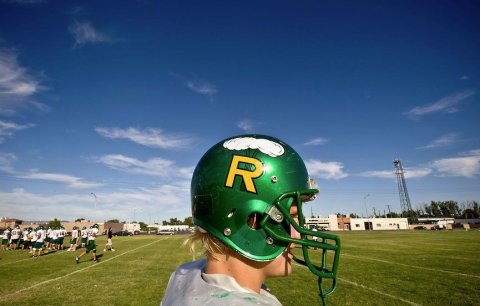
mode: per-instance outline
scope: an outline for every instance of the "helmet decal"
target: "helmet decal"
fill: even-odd
[[[256,158],[250,157],[245,156],[233,155],[232,161],[229,169],[225,186],[231,188],[233,187],[234,180],[236,176],[242,176],[246,191],[253,193],[257,193],[256,188],[254,183],[254,179],[258,178],[264,173],[263,166],[262,162]],[[251,171],[238,166],[242,163],[249,165],[251,165],[255,168]]]
[[[275,157],[283,155],[285,151],[282,145],[276,142],[266,139],[262,138],[244,137],[238,137],[225,141],[223,145],[226,148],[230,150],[236,150],[257,149],[263,153],[268,155],[272,157]]]
[[[254,158],[255,154],[251,154],[254,156],[233,155],[224,187],[233,188],[235,178],[238,176],[242,177],[245,191],[256,194],[257,189],[253,180],[260,177],[265,172],[264,165],[261,160]],[[247,149],[257,150],[271,157],[278,157],[284,154],[285,150],[283,146],[279,143],[265,138],[245,137],[237,137],[223,142],[223,147],[229,150],[234,151],[249,150]]]

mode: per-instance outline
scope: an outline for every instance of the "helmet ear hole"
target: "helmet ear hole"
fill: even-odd
[[[247,221],[247,225],[252,229],[256,230],[260,228],[260,226],[261,214],[255,212],[251,214],[250,214]]]

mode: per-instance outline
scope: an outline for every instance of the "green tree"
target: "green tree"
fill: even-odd
[[[477,201],[470,201],[468,202],[463,204],[464,209],[462,213],[462,216],[467,219],[472,218],[479,218],[480,216],[480,207]]]
[[[148,231],[148,227],[147,224],[146,224],[143,222],[139,222],[141,232],[142,231]]]
[[[60,226],[61,226],[61,222],[56,218],[55,217],[53,221],[49,221],[47,225],[47,226],[52,228],[56,228]]]
[[[180,225],[181,223],[181,221],[176,218],[170,218],[170,221],[168,221],[167,225]]]
[[[184,225],[193,226],[193,223],[191,215],[190,217],[186,217],[183,222]]]
[[[118,219],[114,219],[106,221],[108,223],[120,223]]]

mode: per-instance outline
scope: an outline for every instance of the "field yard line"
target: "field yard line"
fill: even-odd
[[[430,268],[426,267],[411,265],[409,265],[401,263],[392,262],[384,260],[352,255],[346,254],[342,254],[342,256],[344,256],[362,259],[376,261],[391,264],[408,267],[412,268],[416,268],[426,270],[437,272],[447,273],[462,276],[469,277],[480,278],[480,275],[468,274],[457,272],[439,269]]]
[[[423,305],[413,302],[412,302],[401,297],[396,296],[377,290],[358,283],[354,282],[341,278],[337,277],[337,279],[347,283],[351,285],[359,287],[363,289],[368,290],[387,297],[392,299],[401,301],[410,305],[417,306],[421,306]],[[307,267],[299,264],[295,262],[293,262],[294,265],[308,269]]]
[[[51,254],[45,254],[39,257],[33,258],[31,257],[31,253],[25,253],[29,257],[18,260],[17,261],[9,262],[4,263],[0,264],[0,266],[13,264],[16,263],[24,261],[32,260],[36,260],[41,258],[45,258],[44,256],[48,255],[49,257],[60,254],[73,254],[71,253],[66,252],[66,250],[62,250],[64,251],[55,251],[55,253]],[[15,251],[19,251],[21,250],[17,250]],[[64,253],[65,252],[67,253]]]
[[[83,271],[97,266],[104,263],[131,252],[135,251],[139,249],[150,245],[158,242],[165,239],[160,239],[138,247],[117,255],[113,257],[95,264],[86,267],[79,270],[76,270],[65,275],[61,276],[41,282],[26,288],[23,288],[15,292],[0,297],[0,301],[9,299],[8,298],[8,297],[17,295],[17,294],[27,290],[29,290],[39,286],[41,286],[47,283],[63,279],[70,276]]]
[[[396,296],[377,290],[355,282],[351,281],[341,278],[336,278],[351,285],[359,287],[376,293],[390,298],[393,299],[401,301],[410,305],[416,306],[420,306],[422,305],[414,302],[412,302],[401,297]]]
[[[34,259],[30,256],[26,258],[25,258],[15,261],[11,262],[7,262],[0,264],[0,266],[9,265],[24,261],[32,260]]]

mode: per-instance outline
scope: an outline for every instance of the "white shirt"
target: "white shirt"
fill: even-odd
[[[206,263],[206,259],[186,263],[180,266],[171,276],[166,291],[165,295],[162,300],[161,306],[175,306],[179,305],[186,306],[202,305],[215,306],[236,306],[253,305],[276,306],[281,306],[281,303],[270,293],[266,287],[262,287],[260,294],[241,286],[230,276],[218,274],[207,274],[203,273]]]
[[[40,243],[44,242],[44,240],[46,237],[46,231],[44,230],[39,230],[36,232],[37,236],[36,242]]]
[[[65,233],[66,233],[65,229],[62,228],[58,230],[58,232],[57,236],[60,238],[65,237]]]
[[[37,240],[37,235],[36,230],[35,232],[34,230],[30,232],[29,235],[30,239],[32,242],[36,242]]]
[[[16,228],[12,230],[11,234],[11,238],[12,240],[17,239],[19,239],[21,231],[20,229],[16,229]]]
[[[89,242],[91,240],[95,240],[98,233],[98,229],[96,228],[92,228],[88,230],[88,238]]]
[[[10,231],[9,230],[5,230],[3,233],[3,239],[9,239],[8,234],[9,236]]]

